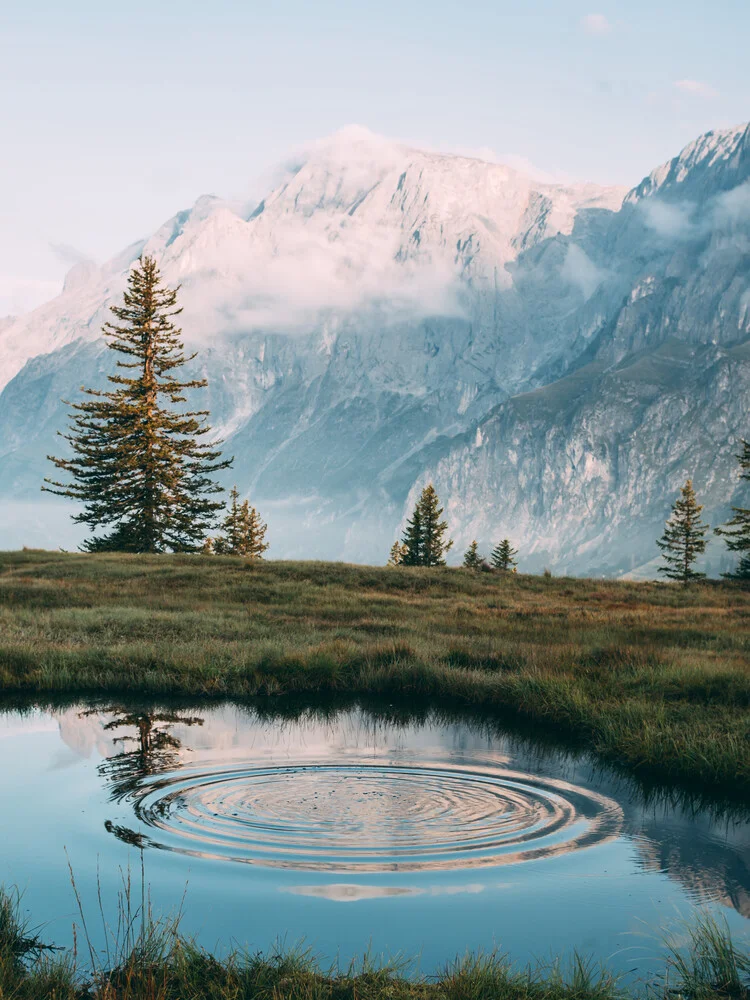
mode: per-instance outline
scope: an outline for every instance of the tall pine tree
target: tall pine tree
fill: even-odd
[[[422,492],[419,503],[422,537],[421,565],[429,567],[445,565],[445,555],[453,545],[452,540],[445,541],[445,535],[448,529],[447,521],[441,520],[443,512],[439,499],[433,485],[429,484]]]
[[[689,478],[681,490],[681,497],[674,504],[662,538],[656,543],[662,551],[666,565],[657,570],[670,579],[681,582],[686,585],[692,581],[704,578],[706,574],[697,572],[692,567],[698,556],[705,551],[707,542],[705,537],[710,527],[701,521],[700,517],[703,507],[698,504],[691,480]]]
[[[196,551],[224,504],[211,498],[221,490],[211,476],[232,463],[222,458],[216,444],[199,441],[210,432],[206,411],[179,411],[176,405],[185,402],[185,391],[206,387],[206,380],[180,381],[176,372],[196,355],[185,356],[179,328],[173,322],[182,310],[177,306],[177,290],[163,286],[155,258],[146,256],[130,272],[123,305],[110,307],[118,323],[107,322],[103,328],[108,348],[129,359],[116,361],[122,373],[108,376],[115,389],[108,391],[84,390],[88,399],[73,405],[70,433],[61,435],[70,443],[73,458],[50,458],[57,468],[72,476],[72,484],[46,479],[47,491],[79,501],[84,507],[73,519],[94,529],[112,526],[110,533],[87,541],[83,546],[89,551],[124,551],[150,553],[165,551]]]
[[[750,509],[739,507],[731,507],[734,517],[725,525],[715,529],[716,534],[724,538],[729,551],[740,553],[738,565],[734,571],[723,575],[731,578],[750,579]],[[740,468],[740,479],[750,483],[750,442],[743,440],[742,445],[743,450],[738,456]]]
[[[453,542],[443,540],[447,529],[447,522],[439,520],[443,512],[435,488],[431,484],[424,488],[414,509],[412,516],[407,522],[401,544],[401,565],[412,566],[434,566],[445,565],[444,555],[451,547]]]
[[[515,557],[518,553],[518,550],[513,548],[508,538],[499,542],[493,550],[491,557],[492,567],[501,571],[509,571],[515,568],[517,564]]]

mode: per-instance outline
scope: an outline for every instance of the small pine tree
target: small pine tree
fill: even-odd
[[[445,541],[445,535],[448,529],[447,521],[441,520],[443,512],[438,496],[432,484],[429,484],[422,492],[419,502],[422,540],[421,553],[421,565],[432,567],[445,565],[445,554],[449,551],[453,544],[452,540]]]
[[[244,555],[244,546],[245,526],[243,522],[243,506],[239,501],[239,493],[235,484],[230,492],[230,503],[228,512],[222,524],[223,535],[218,537],[214,543],[214,547],[218,554],[239,555]]]
[[[391,547],[387,564],[388,567],[396,567],[404,564],[404,559],[407,550],[405,545],[396,540]]]
[[[464,555],[463,563],[463,567],[476,571],[481,570],[485,558],[478,553],[478,543],[474,539]]]
[[[402,553],[401,564],[405,566],[419,566],[423,564],[422,560],[423,544],[421,503],[419,500],[416,505],[411,519],[407,523],[402,539]]]
[[[263,522],[259,513],[255,507],[249,507],[247,500],[243,505],[243,523],[246,527],[245,543],[245,554],[249,559],[263,559],[263,554],[270,547],[270,543],[264,542],[267,529],[267,524]]]
[[[724,538],[728,549],[733,552],[740,552],[740,559],[735,571],[723,575],[730,578],[750,579],[750,509],[739,507],[731,507],[734,517],[725,525],[715,529],[715,533]],[[750,482],[750,442],[743,440],[742,445],[743,449],[741,454],[737,456],[740,467],[740,480]]]
[[[239,503],[239,491],[235,485],[230,492],[230,505],[222,526],[224,534],[213,540],[213,551],[217,554],[234,555],[258,560],[270,546],[264,541],[267,528],[255,507],[250,507],[248,499]]]
[[[688,479],[681,490],[681,497],[676,501],[662,537],[657,544],[662,551],[666,566],[660,567],[658,571],[672,580],[678,581],[686,585],[692,581],[704,578],[705,574],[694,571],[692,566],[698,556],[705,551],[707,542],[705,537],[710,527],[701,521],[700,517],[703,507],[699,505],[692,484],[692,480]]]
[[[111,533],[84,542],[87,551],[127,551],[131,552],[198,551],[223,504],[210,498],[221,490],[211,477],[214,472],[227,468],[232,460],[223,460],[215,443],[201,443],[199,439],[210,433],[206,411],[177,411],[174,406],[185,401],[185,391],[204,388],[206,380],[179,381],[177,371],[196,356],[185,356],[179,329],[172,320],[182,311],[177,306],[177,291],[163,286],[155,259],[146,255],[130,272],[123,305],[110,307],[119,324],[106,322],[103,329],[108,348],[129,359],[116,361],[123,373],[109,376],[113,391],[83,390],[88,398],[72,406],[70,433],[61,435],[70,443],[73,458],[49,457],[56,467],[72,476],[72,484],[45,478],[43,490],[79,501],[84,509],[72,519],[95,529],[111,525]]]
[[[505,572],[513,570],[517,564],[515,557],[518,553],[518,550],[513,548],[507,537],[497,544],[492,553],[491,558],[493,568]]]

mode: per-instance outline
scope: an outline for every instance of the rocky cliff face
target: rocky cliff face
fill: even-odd
[[[603,277],[590,299],[569,318],[581,333],[565,357],[566,375],[545,371],[544,386],[502,403],[426,468],[419,480],[432,479],[449,500],[459,543],[507,534],[522,541],[530,567],[549,566],[557,571],[592,572],[653,571],[654,543],[679,487],[690,475],[714,525],[725,516],[730,502],[748,502],[737,478],[738,439],[750,432],[750,130],[746,127],[703,137],[629,193],[592,256]],[[710,572],[730,566],[724,547],[715,540],[705,559]]]
[[[7,502],[35,499],[55,430],[65,423],[60,397],[70,398],[80,384],[101,385],[111,362],[98,334],[110,303],[120,295],[129,263],[143,250],[156,255],[168,282],[182,284],[186,338],[200,349],[199,364],[211,382],[209,408],[236,461],[231,477],[264,511],[271,524],[272,554],[382,561],[419,485],[433,478],[448,507],[458,548],[476,536],[485,548],[500,534],[510,534],[522,548],[525,566],[582,572],[620,572],[646,566],[672,496],[690,472],[713,515],[719,517],[736,491],[733,456],[739,434],[746,434],[750,339],[750,130],[746,127],[704,136],[628,193],[588,186],[539,185],[505,166],[405,149],[357,130],[327,139],[288,170],[283,182],[258,205],[245,207],[206,197],[104,267],[77,266],[60,298],[0,328],[0,490]],[[26,524],[32,542],[67,543],[48,506],[47,528]],[[23,544],[17,539],[5,528],[0,544]]]

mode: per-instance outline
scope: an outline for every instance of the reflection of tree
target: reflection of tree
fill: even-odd
[[[119,800],[136,790],[140,781],[144,778],[181,767],[180,751],[182,747],[181,741],[170,731],[172,726],[179,724],[184,726],[203,725],[203,718],[181,715],[174,712],[153,712],[143,709],[128,709],[115,706],[105,709],[114,717],[102,727],[108,732],[130,726],[136,730],[136,735],[123,735],[115,737],[113,742],[124,747],[121,752],[103,761],[97,769],[110,785],[110,797],[114,800]],[[100,708],[82,714],[101,714]]]

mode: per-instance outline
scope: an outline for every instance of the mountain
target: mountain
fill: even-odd
[[[237,461],[230,476],[270,520],[271,555],[382,561],[420,486],[432,479],[446,502],[458,551],[475,536],[485,549],[502,533],[515,538],[527,567],[583,572],[649,571],[654,542],[678,486],[691,473],[713,519],[722,516],[737,490],[733,453],[743,432],[750,371],[750,127],[705,134],[632,190],[540,183],[507,166],[412,149],[352,128],[319,143],[281,171],[280,181],[260,203],[248,206],[207,196],[105,265],[76,264],[58,298],[0,328],[0,495],[9,523],[0,544],[69,544],[74,537],[57,502],[38,494],[48,452],[61,450],[54,433],[66,423],[60,397],[75,398],[80,384],[101,385],[112,363],[98,333],[140,252],[155,254],[168,282],[180,284],[186,340],[200,351],[196,367],[210,379],[209,403],[215,425]],[[718,568],[721,545],[708,554]]]

